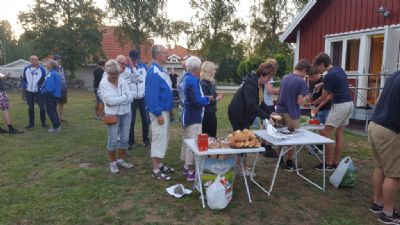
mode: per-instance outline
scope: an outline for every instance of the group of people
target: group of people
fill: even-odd
[[[28,125],[24,128],[31,129],[35,127],[35,103],[39,106],[41,126],[44,128],[48,128],[46,121],[46,112],[52,123],[52,127],[47,131],[50,133],[55,133],[61,131],[61,122],[65,122],[64,117],[64,106],[67,102],[67,82],[65,76],[64,70],[61,65],[61,55],[54,55],[53,59],[45,59],[44,64],[45,67],[41,66],[36,55],[32,55],[30,58],[30,64],[24,68],[22,76],[21,84],[26,102],[28,106]],[[9,111],[9,100],[0,78],[0,108],[3,112],[3,116],[5,121],[8,126],[8,131],[0,127],[0,133],[21,134],[24,132],[13,127],[11,123],[11,117]]]
[[[170,174],[176,170],[162,162],[166,154],[169,140],[169,126],[173,115],[172,111],[174,106],[174,89],[178,93],[181,104],[181,119],[183,130],[183,137],[188,138],[194,138],[201,133],[208,133],[211,137],[215,137],[217,129],[216,108],[216,103],[224,97],[223,93],[217,94],[215,88],[215,81],[216,65],[211,62],[203,62],[197,57],[191,56],[184,63],[185,73],[177,79],[175,87],[164,67],[167,61],[167,52],[165,47],[161,45],[155,45],[152,49],[152,62],[149,67],[139,62],[139,53],[135,50],[129,51],[129,58],[122,55],[106,62],[99,62],[99,66],[93,73],[95,79],[94,84],[97,101],[96,106],[96,116],[101,117],[102,105],[104,105],[104,115],[117,115],[117,123],[108,125],[108,142],[107,147],[110,164],[110,172],[115,173],[119,172],[119,167],[126,168],[132,168],[132,164],[125,161],[125,150],[134,147],[134,127],[137,107],[139,110],[142,122],[143,140],[144,145],[150,147],[152,170],[152,176],[159,180],[171,180]],[[194,181],[194,155],[183,142],[181,152],[181,158],[183,162],[183,172],[187,180]],[[149,128],[151,129],[151,142],[148,136]]]

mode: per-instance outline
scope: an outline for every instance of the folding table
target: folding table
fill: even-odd
[[[205,208],[205,204],[203,191],[202,178],[205,160],[209,155],[235,155],[237,158],[238,154],[240,158],[240,164],[244,179],[249,202],[252,202],[249,189],[247,180],[244,169],[243,162],[244,157],[240,156],[240,154],[247,153],[258,153],[266,150],[262,147],[256,148],[234,149],[230,148],[220,149],[208,149],[208,151],[199,151],[196,143],[195,139],[185,139],[184,141],[187,146],[194,152],[195,158],[195,165],[196,173],[195,188],[200,192],[201,196],[202,204],[203,208]]]
[[[301,177],[301,178],[315,186],[320,190],[325,191],[326,184],[325,179],[326,175],[325,166],[325,145],[335,143],[333,140],[312,132],[305,129],[297,129],[298,135],[285,139],[276,139],[269,135],[268,136],[267,130],[258,130],[254,131],[256,135],[262,139],[267,141],[273,145],[277,146],[282,147],[279,156],[274,172],[271,184],[268,191],[263,187],[255,180],[253,176],[250,176],[250,180],[255,184],[263,191],[270,196],[272,192],[277,174],[279,168],[279,164],[283,156],[294,146],[294,157],[297,175]],[[315,145],[323,145],[322,154],[322,159],[321,159],[323,166],[323,177],[322,186],[315,183],[301,174],[297,168],[298,163],[297,156],[300,151],[305,148],[310,149],[311,146],[316,147]],[[258,156],[258,152],[255,161],[252,168],[252,173],[254,173]]]

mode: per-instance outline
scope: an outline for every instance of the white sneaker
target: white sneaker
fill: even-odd
[[[251,169],[247,167],[247,168],[244,169],[245,173],[245,176],[250,177],[252,174]],[[243,176],[243,173],[241,167],[237,166],[236,169],[237,169],[237,173],[241,176]],[[253,173],[253,177],[257,176],[255,175],[257,174]]]
[[[118,159],[117,161],[117,165],[118,165],[124,168],[128,169],[133,167],[133,164],[131,163],[129,163],[124,160]]]
[[[61,127],[61,126],[57,128],[52,128],[47,131],[50,133],[56,133],[61,131],[62,130]]]
[[[110,172],[114,174],[119,172],[119,170],[116,162],[114,161],[115,162],[110,162]]]

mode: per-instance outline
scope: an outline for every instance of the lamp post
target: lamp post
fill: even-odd
[[[189,30],[185,30],[184,32],[187,36],[187,55],[189,55],[189,42],[190,44],[189,39],[189,35],[194,31]]]

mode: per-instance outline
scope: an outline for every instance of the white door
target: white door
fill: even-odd
[[[400,28],[399,26],[395,27],[386,26],[385,28],[385,32],[384,49],[383,58],[382,73],[387,74],[391,74],[396,71],[400,69],[399,64],[400,58],[399,60],[400,52]],[[384,77],[382,77],[381,87],[383,87],[384,83]]]

